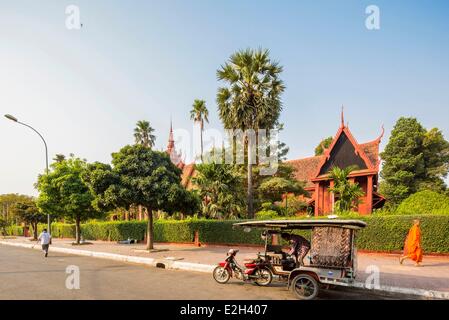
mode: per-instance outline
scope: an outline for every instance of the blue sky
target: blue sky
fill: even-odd
[[[428,128],[439,127],[449,139],[449,4],[445,1],[433,1],[428,5],[422,1],[275,1],[237,0],[217,1],[207,0],[159,1],[10,1],[0,0],[0,114],[10,113],[40,130],[47,140],[51,159],[57,153],[72,153],[89,161],[110,162],[110,153],[133,141],[132,131],[137,120],[148,119],[156,130],[158,150],[166,146],[171,116],[175,128],[193,131],[188,113],[195,98],[205,99],[211,113],[209,128],[222,129],[217,116],[215,98],[217,89],[216,70],[234,51],[244,48],[269,48],[272,57],[284,66],[283,79],[287,87],[283,96],[284,110],[280,119],[286,126],[280,137],[290,148],[289,159],[312,155],[314,147],[322,138],[335,134],[338,128],[341,104],[345,106],[346,120],[357,140],[363,142],[377,138],[384,123],[386,130],[383,147],[396,120],[401,116],[415,116]],[[45,165],[43,149],[38,137],[26,129],[4,119],[0,121],[0,193],[14,192],[36,194],[33,184]],[[67,30],[65,8],[69,4],[79,5],[83,29]],[[374,4],[380,8],[380,30],[368,30],[365,26],[365,7]]]

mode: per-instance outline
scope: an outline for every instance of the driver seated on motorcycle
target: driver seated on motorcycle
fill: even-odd
[[[294,257],[296,261],[297,265],[304,266],[304,264],[303,260],[310,250],[311,247],[310,242],[303,237],[298,235],[286,233],[282,233],[281,235],[282,239],[283,239],[289,242],[291,246],[290,245],[291,250],[287,254]]]

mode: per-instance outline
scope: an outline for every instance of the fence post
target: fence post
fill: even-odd
[[[199,231],[195,231],[194,234],[194,245],[200,247],[201,245],[199,241]]]

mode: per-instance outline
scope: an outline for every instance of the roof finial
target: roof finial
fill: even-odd
[[[345,126],[344,121],[344,107],[342,104],[341,113],[341,127],[344,127]]]
[[[380,136],[379,136],[377,140],[380,144],[380,142],[383,137],[385,133],[385,129],[383,124],[382,127],[382,131]]]

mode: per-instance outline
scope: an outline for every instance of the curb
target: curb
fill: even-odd
[[[355,282],[353,285],[354,288],[377,292],[384,292],[400,294],[409,295],[419,296],[427,298],[449,300],[449,292],[446,292],[430,290],[421,289],[407,288],[388,286],[382,285],[376,288],[369,288],[363,283],[359,282]]]
[[[89,257],[112,260],[116,261],[133,263],[171,270],[176,270],[191,271],[207,273],[211,273],[216,266],[212,265],[185,262],[173,261],[165,259],[157,259],[123,255],[103,252],[98,252],[83,250],[72,249],[57,247],[52,247],[51,251],[56,252]],[[431,290],[406,288],[387,286],[381,286],[374,288],[367,288],[363,282],[355,282],[352,287],[372,291],[384,292],[419,296],[427,298],[440,299],[449,300],[449,292],[435,291]],[[41,248],[35,244],[15,243],[4,241],[0,241],[0,245],[4,245],[18,247],[41,250]]]
[[[65,248],[57,247],[53,246],[50,251],[55,252],[69,254],[111,260],[122,262],[126,262],[139,264],[166,269],[202,272],[211,273],[216,266],[214,265],[210,265],[186,262],[173,261],[165,259],[158,259],[123,255],[104,252],[99,252]],[[10,246],[32,249],[41,250],[40,246],[36,244],[16,243],[4,241],[0,241],[0,244]]]

